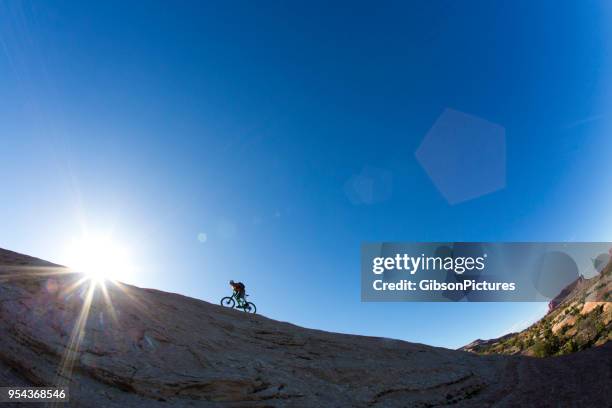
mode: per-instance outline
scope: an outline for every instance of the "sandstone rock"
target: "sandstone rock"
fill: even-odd
[[[89,291],[87,284],[71,292],[69,288],[80,277],[65,273],[57,266],[17,254],[0,252],[0,385],[44,386],[67,383],[71,390],[71,406],[90,407],[153,407],[157,406],[240,407],[428,407],[441,405],[506,407],[562,405],[571,406],[610,406],[609,380],[612,374],[612,348],[609,344],[563,357],[539,359],[517,356],[488,356],[380,338],[340,334],[308,329],[272,320],[260,315],[250,315],[179,295],[125,285],[108,285],[108,300],[99,289]]]
[[[567,326],[573,326],[576,321],[576,317],[572,315],[567,315],[562,319],[558,322],[552,326],[552,332],[556,334],[557,333],[562,329]]]

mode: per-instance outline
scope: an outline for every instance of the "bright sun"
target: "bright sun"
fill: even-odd
[[[72,241],[69,245],[66,252],[66,265],[76,272],[84,273],[92,280],[100,283],[106,280],[126,280],[132,272],[133,269],[130,260],[128,251],[125,247],[120,245],[109,236],[99,235],[101,236],[86,236]]]

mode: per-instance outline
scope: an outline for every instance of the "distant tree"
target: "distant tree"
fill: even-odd
[[[578,351],[578,346],[575,340],[571,339],[565,343],[561,348],[559,354],[569,354]]]

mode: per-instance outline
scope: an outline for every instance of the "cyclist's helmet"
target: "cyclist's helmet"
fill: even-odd
[[[230,285],[234,285],[235,282],[232,280],[230,280],[229,283]]]

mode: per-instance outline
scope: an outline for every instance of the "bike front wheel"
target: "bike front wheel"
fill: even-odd
[[[233,297],[225,297],[223,298],[222,298],[220,303],[222,307],[234,308],[235,306],[235,299],[234,301]]]
[[[256,308],[255,304],[251,302],[247,302],[244,308],[244,311],[248,313],[255,314],[256,312]]]

